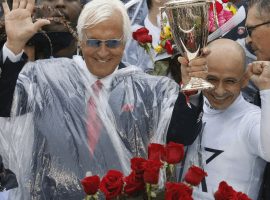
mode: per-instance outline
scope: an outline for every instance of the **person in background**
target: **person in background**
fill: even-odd
[[[251,0],[248,5],[248,12],[246,21],[245,26],[248,33],[246,40],[246,44],[251,46],[259,62],[267,61],[268,64],[270,60],[270,27],[269,23],[270,17],[270,2],[267,0]],[[260,192],[260,199],[270,199],[270,165],[268,162],[265,171],[265,177],[264,184]],[[255,98],[255,104],[261,107],[261,100],[259,94],[257,90],[257,94]]]

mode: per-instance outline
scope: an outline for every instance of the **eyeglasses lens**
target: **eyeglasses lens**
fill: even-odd
[[[107,40],[106,42],[106,46],[109,48],[118,48],[121,44],[121,40]]]
[[[93,49],[96,49],[100,47],[102,42],[103,41],[101,41],[97,39],[88,39],[86,42],[87,46]]]
[[[102,41],[97,39],[88,39],[86,42],[86,43],[89,48],[96,49],[100,47],[102,43]],[[105,43],[108,48],[112,48],[113,49],[118,48],[121,44],[121,40],[111,39],[113,40],[106,40],[106,42]]]

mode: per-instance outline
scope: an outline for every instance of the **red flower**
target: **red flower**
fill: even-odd
[[[237,200],[253,200],[251,199],[245,194],[241,192],[237,192],[236,194]]]
[[[148,145],[148,157],[149,161],[151,159],[156,159],[164,161],[166,160],[166,149],[164,145],[154,143],[150,143],[150,145]]]
[[[166,162],[170,164],[174,164],[179,163],[181,162],[184,156],[184,149],[182,144],[174,143],[175,142],[170,142],[168,146],[166,148]]]
[[[207,173],[205,172],[200,168],[195,166],[191,166],[188,170],[188,171],[185,175],[184,180],[188,183],[194,186],[198,186],[204,177],[207,176]]]
[[[99,188],[100,184],[100,178],[96,175],[92,176],[91,176],[84,178],[81,182],[81,183],[83,186],[83,188],[86,194],[88,195],[92,195],[96,194]]]
[[[223,3],[228,3],[230,1],[228,0],[222,0]]]
[[[218,15],[223,9],[223,8],[222,4],[217,1],[215,1],[215,2],[217,13]],[[213,11],[213,5],[211,2],[210,9],[211,10]]]
[[[159,169],[162,168],[163,163],[156,159],[151,159],[146,162],[142,164],[145,169],[144,176],[143,174],[144,180],[147,183],[153,184],[157,184],[158,183],[159,175]]]
[[[224,181],[223,181],[219,184],[219,188],[218,191],[215,192],[214,196],[215,200],[237,200],[236,193],[236,191]]]
[[[142,164],[147,162],[147,160],[143,158],[134,157],[136,158],[132,158],[131,161],[131,169],[134,171],[136,179],[139,181],[143,180],[143,176],[145,169],[143,166],[144,165]]]
[[[135,107],[134,106],[130,104],[126,104],[122,109],[122,112],[130,111],[134,111],[135,109]]]
[[[149,32],[149,30],[144,27],[139,29],[135,32],[134,31],[132,35],[134,39],[135,40],[139,42],[140,43],[144,43],[142,44],[148,43],[152,43],[152,36],[148,34]]]
[[[126,195],[131,195],[138,191],[142,191],[141,192],[145,191],[145,182],[143,180],[139,181],[137,180],[135,176],[135,172],[133,170],[130,175],[124,178],[124,180],[126,183],[126,185],[124,187],[124,193],[128,194]]]
[[[167,191],[165,194],[165,200],[193,200],[192,195],[192,193],[193,189],[192,189],[185,184],[181,183],[176,183],[178,184],[171,182],[173,183],[166,183],[166,187]]]
[[[106,200],[110,200],[110,199],[115,197],[120,194],[122,197],[122,193],[124,183],[123,178],[123,174],[120,172],[116,170],[109,170],[107,174],[105,175],[101,181],[100,187],[100,191],[103,192],[106,197]]]
[[[165,47],[167,50],[167,54],[169,54],[169,55],[173,53],[174,50],[173,50],[171,42],[167,40],[165,46]]]

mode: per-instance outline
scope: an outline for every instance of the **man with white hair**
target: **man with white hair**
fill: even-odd
[[[22,50],[25,44],[41,26],[50,23],[46,20],[42,19],[33,24],[30,18],[35,0],[14,0],[12,12],[4,2],[5,22],[8,39],[1,53],[2,71],[0,81],[0,116],[5,117],[11,117],[0,121],[0,152],[3,157],[5,166],[9,167],[18,177],[19,187],[10,193],[9,199],[58,199],[84,199],[84,194],[80,181],[88,174],[98,174],[101,178],[111,169],[122,171],[126,177],[130,172],[130,158],[135,157],[147,157],[147,145],[151,142],[164,143],[170,141],[178,142],[188,145],[192,143],[200,131],[201,127],[201,121],[199,117],[202,110],[201,104],[190,109],[183,94],[179,93],[179,86],[174,82],[166,77],[151,76],[144,73],[139,68],[132,66],[125,67],[120,63],[129,33],[129,19],[124,6],[119,0],[94,0],[84,6],[78,21],[78,30],[83,57],[75,56],[71,59],[67,58],[60,58],[30,62],[22,69],[27,57]],[[173,136],[167,137],[167,131],[172,117],[172,123],[182,124],[181,129]],[[196,75],[201,78],[205,72],[205,65],[198,58],[196,67],[190,63],[190,69],[200,72]],[[186,74],[185,80],[191,78]]]

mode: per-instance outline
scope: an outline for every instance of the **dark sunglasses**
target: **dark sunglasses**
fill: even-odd
[[[111,49],[115,49],[121,46],[122,41],[121,41],[123,37],[123,35],[121,38],[117,39],[99,40],[101,39],[90,39],[85,36],[86,38],[86,46],[92,49],[98,49],[101,45],[104,40],[106,46]]]
[[[246,27],[245,28],[249,36],[251,37],[252,33],[252,29],[253,30],[258,27],[263,25],[268,24],[270,23],[270,21],[268,22],[267,22],[260,24],[252,26]]]

